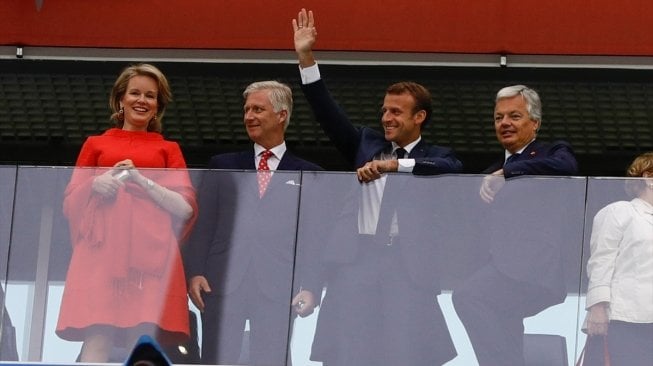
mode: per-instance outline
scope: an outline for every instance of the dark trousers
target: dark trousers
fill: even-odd
[[[653,366],[653,323],[644,323],[640,324],[617,321],[611,321],[608,328],[608,346],[611,362],[611,366]]]
[[[238,364],[243,351],[250,356],[247,364],[254,365],[266,365],[275,366],[291,364],[289,355],[288,340],[290,336],[290,305],[271,301],[261,293],[255,279],[249,278],[237,291],[223,296],[210,295],[205,297],[205,310],[202,316],[203,339],[202,344],[202,364]],[[242,350],[242,343],[246,319],[250,322],[249,350]]]
[[[452,301],[459,318],[465,327],[480,366],[501,366],[505,365],[522,366],[525,362],[523,352],[523,338],[524,332],[523,319],[538,312],[542,290],[533,285],[515,280],[506,276],[500,272],[491,264],[487,264],[468,278],[460,287],[455,289],[452,296]]]
[[[320,309],[311,359],[323,361],[328,366],[390,365],[440,365],[455,357],[456,353],[442,313],[436,298],[436,290],[417,286],[406,273],[399,248],[372,243],[355,263],[336,266],[328,280],[326,294]]]

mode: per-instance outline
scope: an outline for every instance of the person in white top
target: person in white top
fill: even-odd
[[[627,171],[628,177],[641,177],[645,179],[633,179],[626,182],[627,191],[635,197],[630,201],[622,201],[614,202],[601,209],[594,218],[590,243],[591,252],[587,266],[589,281],[585,307],[589,311],[587,319],[587,332],[589,336],[608,335],[608,346],[612,365],[651,365],[653,361],[653,152],[647,152],[637,157],[631,164]]]

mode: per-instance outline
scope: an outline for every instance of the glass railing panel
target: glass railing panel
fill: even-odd
[[[82,341],[95,346],[86,348],[87,361],[123,362],[139,334],[151,334],[164,345],[175,345],[186,339],[188,330],[188,303],[179,243],[189,228],[185,215],[193,210],[180,208],[175,202],[187,202],[184,196],[194,202],[194,190],[187,171],[161,171],[140,169],[140,180],[133,174],[118,185],[109,185],[100,178],[107,174],[107,169],[20,167],[18,172],[12,243],[8,274],[9,286],[7,294],[18,310],[17,323],[19,349],[22,361],[72,363],[82,355]],[[152,181],[152,185],[138,184],[148,179]]]
[[[565,362],[573,360],[575,344],[586,183],[584,178],[527,177],[506,181],[489,204],[478,195],[485,176],[455,176],[417,177],[409,175],[388,175],[381,205],[377,208],[364,202],[374,194],[369,184],[361,185],[353,174],[303,173],[295,284],[309,281],[318,267],[324,291],[321,305],[312,315],[296,320],[292,342],[293,360],[300,364],[319,365],[323,362],[362,364],[426,364],[471,365],[477,363],[475,349],[481,343],[487,314],[482,306],[475,303],[474,293],[492,290],[499,308],[505,304],[514,314],[504,319],[516,323],[517,333],[507,348],[533,353],[549,351]],[[509,333],[514,330],[493,328],[495,338],[499,332]],[[470,330],[476,339],[473,348],[469,336]],[[466,320],[461,322],[461,310]]]
[[[13,220],[14,194],[15,192],[16,166],[0,166],[0,340],[2,340],[2,347],[0,347],[0,361],[17,361],[17,351],[15,345],[15,329],[13,326],[10,313],[5,305],[6,300],[5,295],[7,287],[7,278],[8,262],[10,250],[11,227]]]
[[[188,280],[205,273],[212,288],[201,296],[216,311],[203,313],[183,295],[156,300],[147,310],[161,318],[171,303],[179,304],[178,318],[195,325],[193,342],[165,342],[176,363],[199,362],[178,350],[180,345],[195,355],[209,331],[220,340],[219,325],[235,324],[231,342],[211,347],[236,355],[236,362],[255,362],[256,357],[275,358],[275,364],[321,365],[322,360],[341,356],[340,347],[353,347],[382,364],[393,364],[401,356],[403,364],[421,364],[476,365],[476,343],[469,337],[488,316],[470,323],[469,289],[495,286],[490,275],[512,279],[496,301],[504,301],[513,314],[524,313],[522,339],[526,352],[564,357],[572,364],[585,337],[579,329],[584,317],[586,263],[593,216],[608,203],[626,199],[622,180],[575,178],[526,177],[505,181],[489,204],[478,195],[486,177],[481,175],[421,177],[399,174],[388,175],[381,205],[372,217],[366,213],[375,206],[365,202],[375,193],[358,182],[354,173],[316,172],[275,172],[261,199],[256,171],[140,171],[158,185],[186,194],[195,186],[201,215],[186,239],[184,227],[146,189],[130,181],[115,196],[93,204],[92,179],[104,171],[93,169],[19,167],[17,171],[6,170],[3,199],[13,198],[10,229],[0,233],[6,237],[6,305],[15,327],[20,361],[72,364],[79,356],[83,337],[72,338],[57,328],[63,313],[74,313],[73,320],[85,319],[84,301],[99,301],[109,293],[137,290],[148,284],[147,275],[120,277],[119,269],[143,264],[126,264],[118,246],[105,254],[97,266],[87,266],[82,285],[87,287],[108,266],[114,271],[109,291],[92,291],[94,298],[76,301],[66,311],[66,293],[77,287],[70,279],[81,237],[95,239],[86,251],[102,246],[100,238],[114,238],[145,230],[154,237],[140,236],[138,242],[150,249],[137,258],[156,263],[156,252],[164,237],[173,237],[182,244],[167,259],[183,261]],[[385,327],[413,343],[403,343],[411,352],[386,355],[386,346],[360,332],[371,325],[379,336]],[[258,318],[273,323],[274,335],[262,343],[255,332]],[[131,348],[118,342],[111,349],[112,360],[122,362]],[[342,330],[358,332],[358,339],[340,342]],[[127,209],[117,208],[126,198],[144,203]],[[310,314],[308,290],[320,304]],[[164,275],[168,290],[180,283]],[[164,339],[156,330],[140,328],[142,332]],[[70,182],[86,188],[73,195]],[[98,234],[98,221],[112,229]],[[421,350],[408,348],[415,344],[427,344]],[[296,306],[302,299],[304,310]],[[511,348],[523,347],[516,341]]]
[[[200,216],[184,252],[186,268],[190,282],[205,280],[211,290],[202,292],[204,310],[201,314],[202,362],[208,364],[259,364],[282,365],[286,363],[290,330],[291,302],[300,289],[298,283],[293,283],[296,238],[302,179],[301,172],[277,171],[271,176],[262,197],[259,183],[260,173],[252,171],[202,171],[198,180],[198,194],[200,206]]]
[[[583,251],[581,312],[578,321],[579,353],[587,339],[588,333],[600,334],[592,339],[593,345],[585,353],[593,359],[602,359],[602,340],[600,335],[606,333],[613,364],[647,364],[650,360],[650,333],[650,320],[653,315],[653,276],[653,203],[650,182],[643,178],[606,178],[597,177],[588,179],[587,200],[587,210]],[[600,329],[605,318],[609,319],[606,332]],[[594,310],[584,310],[590,305],[596,305]],[[622,347],[627,347],[628,351],[624,352]]]
[[[15,197],[8,268],[7,305],[16,329],[18,352],[21,361],[39,362],[44,360],[48,351],[46,345],[49,339],[55,339],[53,319],[56,323],[58,304],[51,295],[63,282],[70,252],[69,238],[67,224],[61,209],[64,189],[69,180],[72,170],[63,168],[59,169],[44,167],[21,167],[17,170]],[[61,355],[68,353],[67,349],[62,349]]]

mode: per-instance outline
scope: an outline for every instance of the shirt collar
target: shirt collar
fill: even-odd
[[[287,149],[286,146],[285,141],[280,144],[270,149],[269,149],[273,154],[273,156],[280,160],[283,156]],[[255,155],[256,157],[260,156],[260,154],[266,150],[264,147],[256,143],[254,143],[254,149]]]
[[[519,150],[514,153],[515,154],[520,154],[536,139],[534,139],[524,146]],[[509,157],[513,155],[513,153],[511,153],[507,150],[504,150],[504,161],[506,161]]]
[[[644,213],[653,215],[653,205],[652,205],[648,202],[640,198],[637,198],[633,199],[634,204],[641,209]]]
[[[406,151],[407,156],[409,155],[412,150],[421,140],[421,134],[417,139],[403,147]],[[397,148],[401,147],[398,144],[393,141],[392,143],[391,141],[392,147],[392,151],[394,152]]]

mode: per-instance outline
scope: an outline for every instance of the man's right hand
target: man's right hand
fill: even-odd
[[[208,281],[204,276],[199,275],[191,278],[189,282],[189,286],[188,291],[189,296],[194,305],[202,312],[204,311],[204,302],[202,298],[202,292],[210,293],[211,291]]]
[[[362,182],[367,183],[375,180],[381,178],[382,174],[388,172],[396,172],[398,169],[398,161],[395,159],[391,160],[373,160],[368,162],[362,167],[357,169],[357,176],[359,181]]]
[[[312,52],[312,48],[316,40],[317,34],[314,21],[313,12],[302,8],[298,15],[297,19],[293,19],[292,22],[294,33],[294,41],[295,49],[298,55],[299,63],[302,68],[308,67],[314,65],[315,61]]]

